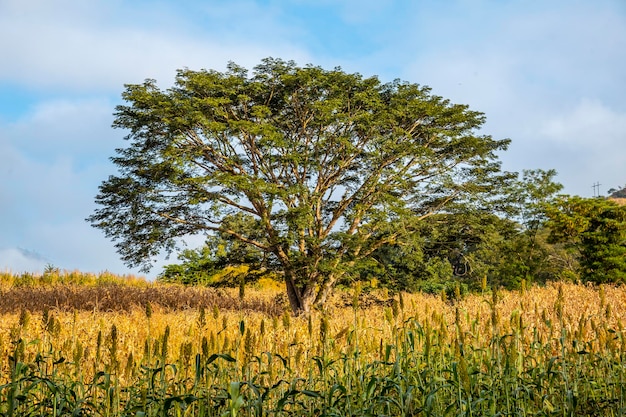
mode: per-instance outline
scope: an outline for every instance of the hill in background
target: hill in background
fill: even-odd
[[[608,198],[609,199],[621,205],[626,205],[626,186],[622,187],[612,188],[608,190],[609,195]]]
[[[614,199],[626,199],[626,186],[622,187],[612,188],[608,190],[609,196],[607,197]]]

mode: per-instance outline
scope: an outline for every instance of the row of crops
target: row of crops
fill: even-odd
[[[352,299],[302,318],[247,309],[208,307],[169,309],[150,302],[120,311],[49,309],[41,311],[17,310],[0,316],[0,416],[76,415],[113,416],[492,416],[566,416],[583,415],[614,416],[626,414],[625,377],[626,342],[621,321],[626,313],[626,289],[605,286],[596,288],[568,283],[518,292],[496,292],[469,296],[451,303],[433,296],[403,294],[365,305],[362,296],[355,292]]]

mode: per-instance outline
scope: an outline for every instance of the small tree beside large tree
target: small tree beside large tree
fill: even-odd
[[[563,243],[577,254],[580,264],[580,276],[583,282],[590,282],[598,284],[609,283],[626,283],[626,206],[620,205],[613,201],[602,198],[587,198],[563,196],[548,209],[550,236],[552,242]]]
[[[164,250],[172,252],[184,236],[221,233],[260,250],[280,266],[293,312],[301,313],[323,303],[337,281],[382,246],[402,241],[422,219],[443,211],[452,202],[489,199],[507,175],[501,173],[496,153],[506,149],[510,140],[495,140],[478,132],[485,119],[483,114],[431,94],[430,88],[402,81],[383,83],[377,78],[346,73],[338,68],[326,70],[316,66],[299,67],[295,63],[268,58],[250,72],[231,62],[226,72],[179,70],[173,87],[162,91],[152,79],[138,85],[127,85],[122,97],[127,103],[116,108],[114,127],[128,130],[129,147],[118,149],[112,160],[120,171],[103,182],[96,200],[100,206],[88,220],[114,240],[123,260],[130,266],[151,267],[153,258]],[[239,222],[228,221],[239,214]]]

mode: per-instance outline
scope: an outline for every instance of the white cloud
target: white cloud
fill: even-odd
[[[42,265],[50,263],[63,269],[97,272],[107,270],[117,273],[133,273],[121,262],[112,242],[99,230],[92,228],[84,219],[93,213],[96,206],[94,202],[98,185],[110,175],[115,174],[115,167],[108,160],[116,147],[124,146],[122,136],[126,133],[110,129],[111,105],[107,100],[80,99],[76,101],[62,99],[42,102],[16,122],[0,126],[0,247],[11,248],[22,247],[31,248],[45,254],[46,262],[35,262],[20,255],[18,249],[5,249],[0,258],[0,268],[8,268],[16,272],[41,269]],[[177,261],[175,256],[169,261],[160,260],[157,266]],[[161,270],[157,267],[150,272],[153,277]]]
[[[429,33],[439,34],[446,33],[447,42],[415,42],[423,50],[415,52],[415,58],[408,61],[405,77],[432,86],[433,92],[457,102],[469,104],[472,109],[485,112],[487,119],[484,132],[497,138],[510,137],[513,141],[510,149],[503,157],[505,169],[516,170],[527,168],[556,168],[567,192],[589,196],[593,181],[623,182],[626,148],[623,117],[626,111],[623,98],[626,94],[626,84],[623,77],[626,72],[626,16],[622,2],[606,0],[595,2],[505,2],[477,8],[474,1],[463,2],[465,13],[432,16],[422,14],[413,30],[414,39]]]
[[[8,272],[17,273],[27,272],[36,273],[42,272],[45,267],[49,262],[47,259],[35,252],[19,248],[0,248],[0,271],[4,271]]]
[[[138,83],[150,77],[167,84],[172,82],[177,68],[224,68],[228,61],[233,60],[247,66],[257,64],[261,58],[272,55],[297,59],[305,57],[306,53],[291,43],[278,21],[272,19],[272,15],[248,14],[236,21],[239,28],[245,28],[248,21],[257,29],[254,33],[223,35],[212,31],[210,26],[202,30],[197,26],[186,27],[183,19],[170,9],[133,10],[131,5],[122,10],[120,2],[107,3],[97,1],[87,2],[91,7],[84,7],[85,2],[65,0],[63,7],[49,2],[38,2],[38,8],[27,2],[0,3],[0,47],[5,65],[0,66],[0,79],[6,79],[26,85],[57,89],[120,91],[124,83]]]
[[[93,228],[79,214],[60,222],[48,221],[42,222],[34,227],[27,228],[26,232],[31,239],[36,239],[41,247],[46,248],[46,255],[52,260],[54,265],[62,269],[72,270],[77,269],[88,272],[101,272],[105,270],[121,274],[130,272],[128,268],[123,264],[115,250],[113,244],[100,231]]]
[[[32,156],[45,156],[49,159],[57,155],[77,159],[84,156],[95,155],[105,151],[112,152],[114,146],[119,143],[115,138],[123,137],[123,132],[116,132],[111,129],[113,118],[114,104],[105,98],[81,98],[75,99],[59,98],[39,102],[27,113],[14,122],[0,125],[0,141],[9,141],[16,147]]]
[[[598,100],[582,99],[577,105],[567,111],[555,114],[543,124],[540,133],[546,138],[562,144],[568,147],[582,148],[583,151],[588,152],[598,148],[611,148],[621,150],[626,150],[626,113],[619,113]]]
[[[19,247],[32,248],[46,255],[50,262],[64,268],[80,267],[90,270],[104,269],[109,265],[124,270],[114,253],[113,246],[102,234],[92,230],[84,220],[93,210],[95,206],[93,202],[100,182],[113,172],[112,164],[107,159],[122,142],[123,133],[110,130],[111,106],[106,100],[91,100],[55,100],[41,103],[33,108],[32,113],[25,115],[16,122],[0,126],[0,216],[1,222],[0,247],[11,248]],[[4,259],[10,260],[8,266],[14,269],[31,264],[16,256],[14,251],[4,253]]]
[[[418,38],[428,32],[439,33],[450,30],[446,37],[448,41],[431,43],[415,40],[423,50],[414,56],[407,68],[407,74],[454,96],[455,100],[483,105],[485,111],[504,107],[539,106],[542,110],[559,104],[563,100],[578,99],[583,96],[593,96],[593,92],[613,93],[616,99],[624,89],[623,74],[626,69],[626,15],[615,12],[617,5],[602,7],[603,2],[570,4],[566,2],[534,3],[511,2],[508,6],[495,5],[481,18],[485,20],[479,27],[476,20],[464,16],[452,17],[422,18],[412,33]]]
[[[130,272],[119,259],[111,242],[99,231],[91,227],[84,219],[92,213],[95,208],[94,198],[100,181],[113,172],[111,167],[108,172],[101,165],[78,170],[69,158],[54,159],[50,161],[36,161],[23,156],[18,152],[12,152],[17,155],[14,172],[10,175],[0,174],[0,202],[0,216],[2,220],[0,240],[0,247],[11,248],[19,247],[30,248],[44,254],[45,262],[36,262],[32,259],[18,256],[13,248],[0,253],[0,268],[9,268],[15,272],[35,270],[45,264],[50,263],[63,269],[79,269],[85,271],[99,272],[106,269],[118,273]]]
[[[550,144],[555,153],[551,155],[560,173],[570,181],[575,192],[586,195],[591,193],[591,183],[598,181],[604,186],[600,190],[605,190],[616,187],[623,183],[626,178],[626,112],[621,113],[603,103],[599,100],[583,99],[571,108],[556,114],[549,118],[540,126],[537,136]]]
[[[106,100],[95,99],[91,100],[56,100],[43,102],[36,106],[31,113],[23,116],[17,122],[0,125],[0,148],[3,152],[0,160],[6,159],[0,172],[0,198],[3,202],[0,211],[9,221],[7,228],[17,227],[11,220],[21,219],[30,222],[57,221],[72,215],[85,214],[91,205],[100,181],[113,172],[108,157],[112,155],[115,147],[122,145],[123,132],[115,132],[110,128],[112,105]]]

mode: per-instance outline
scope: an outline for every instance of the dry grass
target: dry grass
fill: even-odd
[[[186,287],[179,285],[148,285],[139,287],[119,285],[82,286],[73,284],[57,284],[48,286],[26,286],[12,287],[0,291],[1,302],[0,307],[0,314],[24,309],[34,312],[53,309],[59,312],[86,311],[109,312],[130,312],[138,308],[142,308],[148,303],[167,311],[207,308],[255,310],[270,315],[281,315],[285,306],[275,298],[264,294],[248,296],[242,302],[234,290],[192,287]]]
[[[626,198],[609,198],[609,200],[614,202],[620,205],[626,205]]]
[[[277,282],[265,283],[263,291],[253,288],[246,289],[247,296],[242,299],[238,289],[225,288],[221,289],[202,287],[188,287],[181,285],[149,282],[145,278],[133,276],[119,276],[105,272],[100,274],[88,274],[75,271],[55,271],[38,275],[5,273],[0,275],[0,315],[25,309],[33,313],[48,310],[60,312],[87,311],[92,312],[130,312],[136,309],[142,309],[149,303],[155,308],[172,311],[206,308],[218,308],[224,310],[246,310],[262,312],[269,315],[282,315],[286,305],[281,294],[282,286],[277,286]]]
[[[149,382],[150,371],[167,375],[156,398],[173,398],[187,393],[188,398],[221,398],[235,380],[250,386],[245,395],[248,415],[256,415],[252,407],[253,388],[266,391],[265,406],[276,415],[285,415],[287,404],[295,415],[318,415],[312,405],[318,395],[333,395],[333,385],[356,390],[368,398],[341,396],[347,405],[394,415],[402,408],[380,405],[380,401],[397,401],[403,389],[415,389],[412,412],[426,412],[427,397],[432,396],[433,415],[441,415],[450,403],[466,411],[474,400],[483,399],[473,406],[485,414],[490,407],[525,407],[528,415],[566,415],[569,411],[612,410],[626,388],[620,383],[626,352],[623,324],[626,314],[626,287],[603,286],[599,288],[563,283],[517,292],[506,291],[468,296],[454,304],[433,296],[406,293],[392,298],[383,292],[372,295],[337,294],[325,312],[316,312],[308,317],[290,317],[276,293],[251,289],[241,301],[235,292],[153,285],[135,287],[111,286],[78,287],[67,284],[36,288],[14,287],[3,291],[2,300],[10,300],[0,316],[0,358],[19,357],[22,363],[54,371],[58,380],[91,381],[96,375],[109,375],[117,390],[116,399],[120,404],[134,404],[128,386],[156,390]],[[6,384],[15,372],[15,362],[1,360],[0,385]],[[538,396],[517,393],[518,399],[507,399],[512,390],[535,390]],[[39,299],[56,301],[52,309],[35,308]],[[234,404],[224,400],[213,405],[224,412]],[[286,403],[285,395],[302,396],[301,403]],[[205,415],[198,409],[188,409],[189,415]],[[20,294],[28,299],[28,303],[19,303]],[[576,405],[567,399],[576,395]]]
[[[47,339],[65,356],[71,355],[70,347],[80,342],[87,352],[95,352],[98,332],[106,335],[114,325],[119,333],[119,355],[123,357],[143,351],[146,340],[162,336],[169,325],[169,342],[177,348],[170,352],[170,360],[175,360],[179,347],[192,342],[196,353],[203,336],[213,340],[212,350],[233,353],[235,346],[232,342],[244,336],[240,334],[240,323],[256,337],[254,352],[269,351],[290,357],[300,347],[311,353],[318,353],[322,347],[319,334],[322,320],[327,320],[327,337],[332,349],[344,347],[350,333],[359,338],[363,354],[368,358],[376,358],[382,345],[394,340],[397,332],[408,318],[436,331],[442,342],[453,344],[460,334],[467,345],[484,346],[496,335],[519,332],[524,349],[530,349],[533,337],[547,343],[566,330],[569,339],[575,339],[598,351],[603,349],[608,329],[622,329],[626,313],[626,288],[605,286],[600,291],[593,287],[570,284],[560,284],[528,290],[523,293],[504,291],[498,293],[494,310],[493,295],[471,295],[456,303],[442,301],[440,297],[417,294],[402,294],[403,299],[361,296],[359,303],[369,303],[367,308],[354,309],[343,294],[336,296],[326,313],[316,312],[310,317],[292,317],[285,313],[285,304],[275,305],[276,295],[264,296],[262,292],[253,292],[241,302],[232,291],[188,288],[167,285],[142,288],[111,286],[87,288],[60,286],[49,288],[17,288],[3,294],[2,313],[0,317],[0,347],[7,356],[12,333],[18,330],[23,340]],[[45,313],[59,324],[52,335],[44,319]],[[20,325],[20,311],[30,317],[27,324]],[[151,311],[146,313],[148,303]]]

